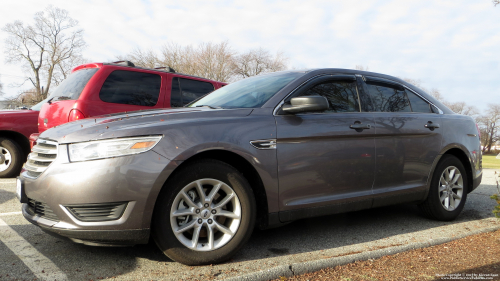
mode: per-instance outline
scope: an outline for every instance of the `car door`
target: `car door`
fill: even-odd
[[[363,85],[363,90],[367,92],[372,102],[372,109],[374,113],[375,123],[374,129],[376,136],[375,142],[376,150],[375,159],[376,165],[373,191],[375,195],[374,207],[406,201],[415,201],[426,189],[427,181],[431,171],[432,165],[440,150],[441,142],[441,115],[434,113],[431,105],[416,93],[396,82],[376,77],[366,76]],[[410,193],[415,193],[414,197]]]
[[[307,83],[285,100],[285,104],[293,97],[313,95],[326,96],[330,109],[323,112],[309,112],[294,114],[286,114],[278,112],[275,117],[277,126],[277,148],[280,212],[280,220],[285,221],[305,217],[338,212],[339,208],[345,211],[371,207],[371,191],[374,178],[374,172],[375,162],[374,157],[375,151],[374,130],[370,127],[374,123],[373,113],[363,112],[357,87],[355,75],[326,75],[314,79]],[[308,211],[302,211],[306,208],[313,208]],[[341,206],[336,209],[333,205]]]

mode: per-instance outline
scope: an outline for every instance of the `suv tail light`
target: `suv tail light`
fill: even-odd
[[[68,122],[76,121],[77,120],[84,119],[85,117],[83,113],[77,109],[72,109],[69,114],[68,118]]]
[[[477,123],[476,122],[476,126],[478,134],[479,139],[481,139],[481,133]]]

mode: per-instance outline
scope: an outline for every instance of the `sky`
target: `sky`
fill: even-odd
[[[71,17],[79,21],[87,46],[82,55],[94,62],[111,62],[137,48],[158,50],[164,44],[172,42],[182,45],[197,45],[204,42],[220,43],[227,40],[234,50],[240,52],[261,47],[273,52],[284,52],[293,68],[353,68],[357,65],[368,67],[370,71],[419,80],[424,88],[439,90],[445,99],[451,102],[463,101],[482,110],[486,110],[488,103],[500,103],[500,5],[496,8],[490,0],[469,0],[431,1],[424,0],[386,1],[322,1],[318,0],[284,1],[201,1],[185,0],[181,1],[153,0],[41,0],[20,0],[16,1],[3,1],[0,13],[0,27],[18,20],[31,25],[35,13],[43,10],[49,5],[67,10]],[[4,44],[7,34],[0,30],[0,81],[3,85],[6,96],[12,96],[29,87],[27,83],[22,87],[13,86],[23,81],[24,74],[18,65],[5,63]]]

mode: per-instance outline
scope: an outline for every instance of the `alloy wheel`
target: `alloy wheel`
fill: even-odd
[[[242,211],[240,202],[237,195],[231,187],[223,182],[215,179],[204,178],[192,182],[185,186],[175,197],[170,213],[170,219],[172,230],[177,239],[186,247],[196,251],[211,251],[219,248],[227,244],[235,236],[240,224]]]
[[[439,191],[439,199],[444,209],[448,211],[454,211],[459,205],[462,199],[463,191],[463,178],[458,168],[454,166],[450,166],[445,169],[441,175],[440,179],[438,193]]]

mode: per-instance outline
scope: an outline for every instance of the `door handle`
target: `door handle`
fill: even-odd
[[[369,124],[362,124],[358,122],[353,123],[355,124],[350,125],[350,128],[353,129],[354,129],[358,132],[360,132],[365,129],[370,129],[371,127],[371,125]]]
[[[432,131],[437,128],[440,128],[440,125],[436,123],[431,122],[433,121],[428,121],[428,123],[424,125],[424,127],[430,129]]]

